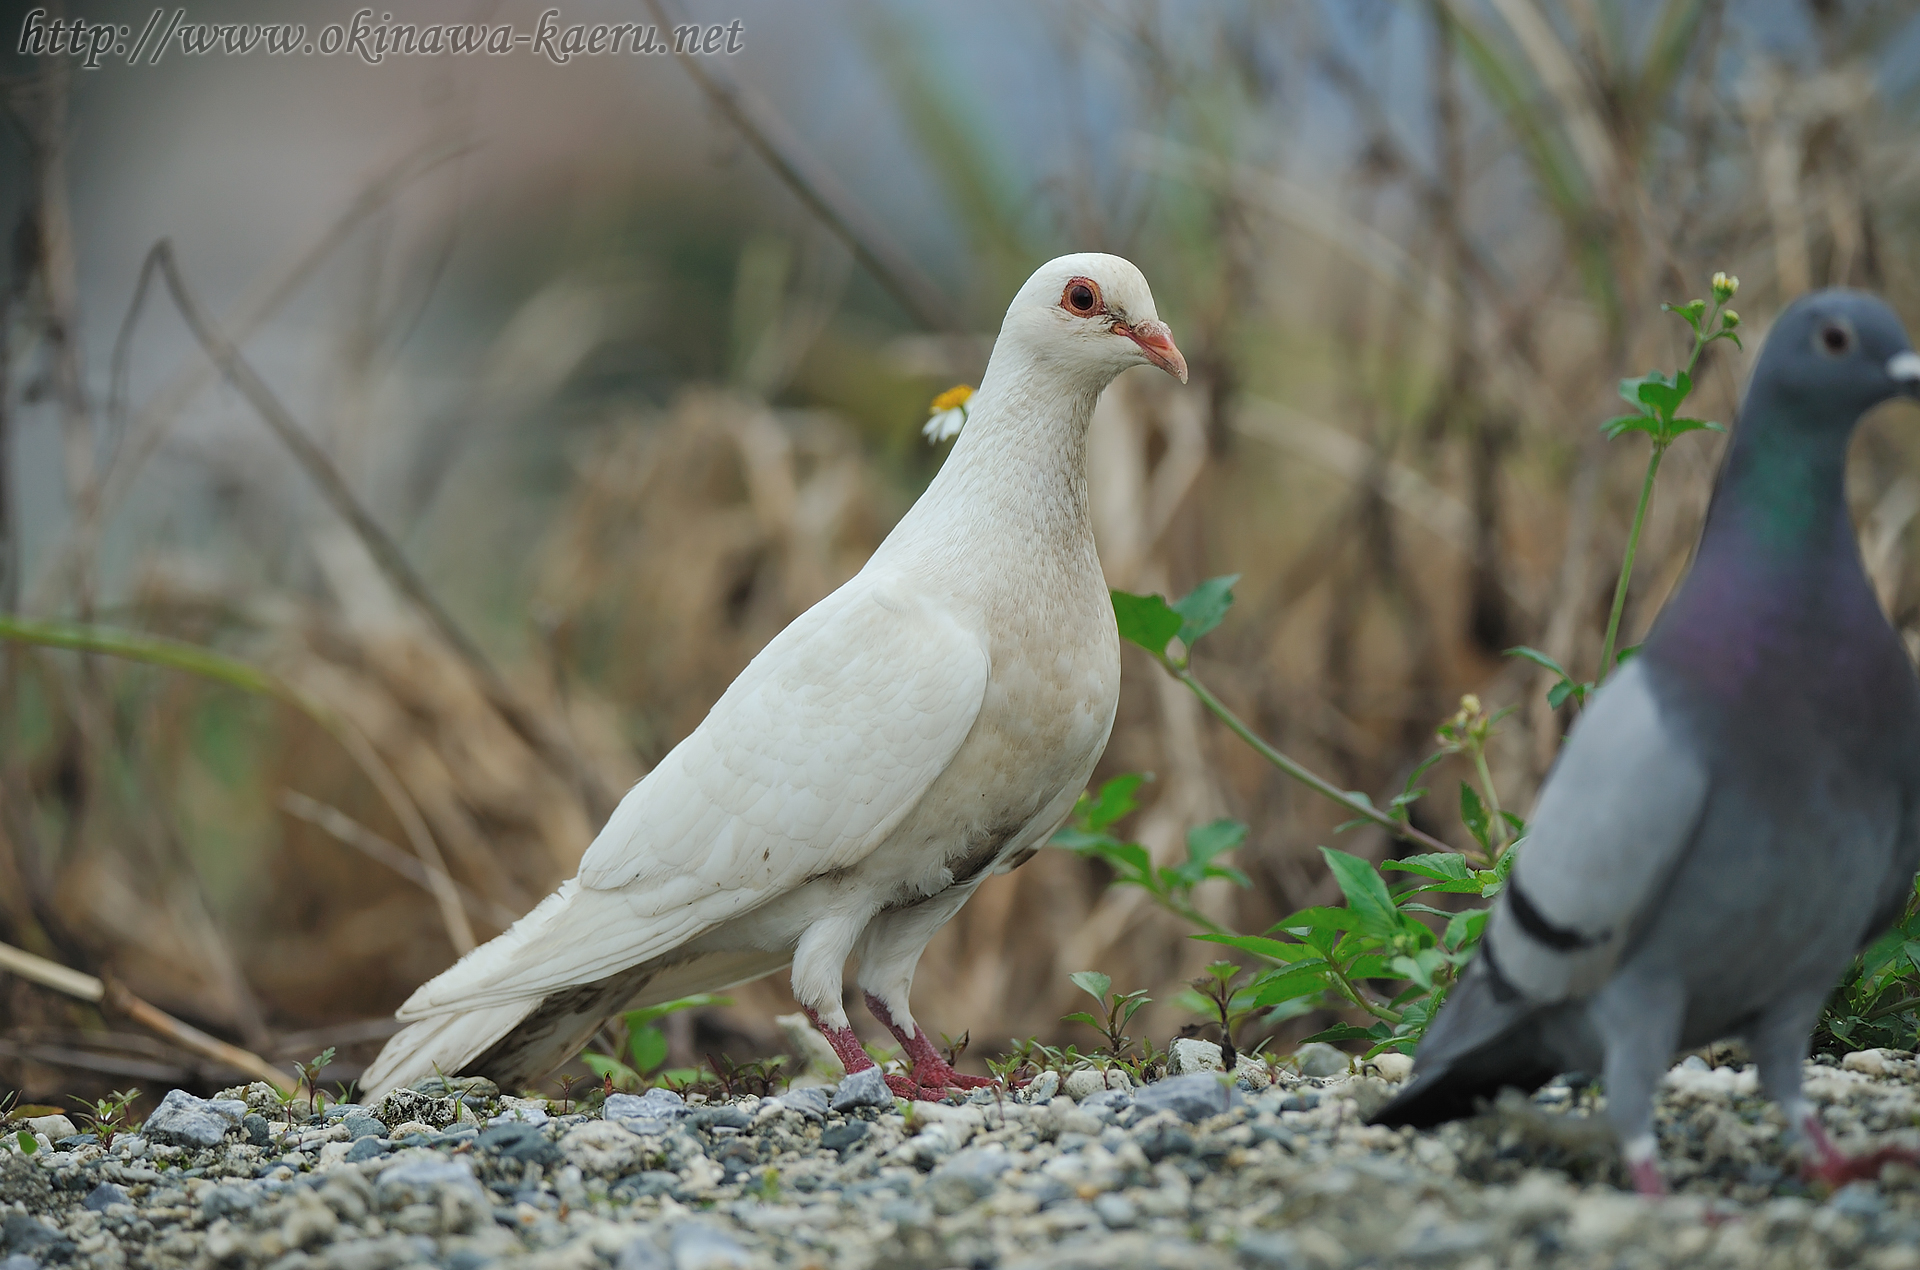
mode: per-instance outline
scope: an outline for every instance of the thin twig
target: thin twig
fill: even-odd
[[[294,1092],[297,1085],[262,1057],[211,1036],[163,1012],[111,978],[101,979],[72,969],[7,944],[0,944],[0,968],[70,997],[109,1007],[186,1049],[266,1081],[285,1094]]]
[[[92,556],[109,510],[119,505],[148,459],[157,451],[172,425],[217,369],[197,357],[170,378],[127,425],[125,437],[116,437],[91,517],[73,522],[61,547],[53,553],[58,563],[43,574],[49,580],[69,576]],[[241,299],[225,328],[235,341],[244,341],[280,309],[365,219],[383,207],[411,182],[472,149],[471,143],[435,139],[409,152],[370,182],[313,243],[297,255],[284,272]],[[112,361],[120,364],[123,355],[117,348]],[[123,322],[123,333],[130,335],[130,327]]]
[[[1458,854],[1454,849],[1442,841],[1375,807],[1371,803],[1341,789],[1315,774],[1266,742],[1198,680],[1187,666],[1173,662],[1163,655],[1160,659],[1168,671],[1197,697],[1204,707],[1267,761],[1290,777],[1360,817],[1375,823],[1395,837],[1424,846],[1431,851]]]
[[[572,779],[594,816],[604,819],[616,801],[561,731],[526,706],[477,644],[437,599],[394,541],[359,501],[330,457],[307,434],[267,384],[213,324],[180,274],[170,240],[156,242],[151,254],[183,318],[207,354],[290,451],[333,508],[354,531],[391,585],[413,603],[464,663],[497,713],[557,773]]]
[[[931,330],[963,332],[959,314],[938,286],[919,269],[861,209],[851,193],[809,155],[803,143],[774,112],[747,91],[711,71],[703,60],[674,45],[676,58],[714,106],[735,128],[809,211],[848,246],[854,256],[910,316]],[[663,32],[670,32],[676,24],[661,0],[645,0]]]
[[[516,922],[518,915],[503,905],[488,901],[451,879],[443,869],[430,868],[420,860],[334,807],[290,789],[282,792],[278,803],[283,811],[320,829],[338,841],[359,851],[437,897],[443,887],[452,887],[466,913],[503,929]]]

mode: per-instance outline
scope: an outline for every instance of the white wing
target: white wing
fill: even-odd
[[[943,609],[883,579],[861,576],[804,614],[765,647],[696,729],[627,794],[584,856],[578,875],[508,932],[421,988],[398,1013],[403,1020],[521,1000],[592,981],[670,951],[707,930],[825,873],[852,867],[881,843],[950,763],[971,729],[985,696],[989,670],[985,641]]]
[[[1486,943],[1499,974],[1528,997],[1543,1002],[1584,995],[1596,989],[1614,969],[1632,930],[1692,837],[1709,789],[1708,773],[1693,748],[1665,718],[1644,665],[1636,660],[1617,672],[1597,694],[1575,726],[1539,798],[1510,881],[1496,905]]]

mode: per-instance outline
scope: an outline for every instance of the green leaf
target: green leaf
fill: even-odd
[[[1701,318],[1706,308],[1706,300],[1696,299],[1682,305],[1676,305],[1665,303],[1661,305],[1661,309],[1681,317],[1694,329],[1698,332]]]
[[[1401,930],[1401,919],[1385,881],[1371,863],[1347,853],[1323,845],[1320,849],[1362,930],[1384,939],[1390,939]]]
[[[1667,430],[1668,437],[1676,437],[1692,431],[1703,430],[1725,433],[1727,429],[1719,423],[1700,419],[1683,417],[1672,420]]]
[[[1616,669],[1641,651],[1643,644],[1634,644],[1619,649],[1614,656]]]
[[[1234,601],[1231,589],[1241,575],[1235,574],[1208,579],[1170,606],[1183,620],[1176,635],[1190,651],[1196,641],[1216,628],[1224,618]]]
[[[1070,826],[1058,830],[1049,841],[1049,845],[1070,850],[1080,854],[1095,854],[1120,845],[1119,840],[1104,832],[1093,832]]]
[[[1327,991],[1330,983],[1330,968],[1323,960],[1271,973],[1255,980],[1251,986],[1254,1008],[1263,1008],[1281,1004],[1287,1001]]]
[[[1203,932],[1192,937],[1197,940],[1216,943],[1225,946],[1236,948],[1262,958],[1284,963],[1298,963],[1310,950],[1303,945],[1286,943],[1263,936]]]
[[[16,1133],[16,1141],[21,1152],[28,1155],[32,1155],[38,1151],[38,1141],[30,1131],[21,1130]]]
[[[1453,852],[1437,852],[1382,862],[1380,867],[1383,872],[1390,870],[1409,872],[1438,881],[1471,881],[1472,872],[1465,858]]]
[[[1111,988],[1111,977],[1096,971],[1083,971],[1070,974],[1070,980],[1104,1006],[1106,998]]]
[[[1473,909],[1454,914],[1449,920],[1442,937],[1442,943],[1447,947],[1456,951],[1464,951],[1478,944],[1491,910],[1487,909]]]
[[[1302,1040],[1301,1045],[1318,1042],[1333,1043],[1350,1040],[1374,1040],[1385,1039],[1392,1034],[1386,1023],[1382,1022],[1365,1028],[1345,1023],[1337,1024]]]
[[[1563,680],[1572,678],[1558,661],[1542,651],[1526,646],[1517,646],[1504,651],[1503,656],[1518,657],[1529,661],[1560,676]]]
[[[1283,931],[1290,933],[1302,930],[1330,932],[1343,932],[1351,929],[1357,924],[1357,915],[1352,909],[1323,906],[1316,906],[1301,910],[1284,918],[1269,929],[1269,933]]]
[[[1151,778],[1145,773],[1127,773],[1112,778],[1102,784],[1098,792],[1086,809],[1085,818],[1088,828],[1095,831],[1104,830],[1136,809],[1138,804],[1134,796],[1140,786]]]
[[[594,1052],[580,1054],[581,1061],[602,1081],[611,1075],[616,1087],[628,1088],[637,1087],[640,1082],[640,1075],[626,1064],[611,1056]]]
[[[1639,431],[1656,436],[1661,421],[1643,414],[1617,416],[1605,421],[1600,427],[1607,440],[1615,440],[1629,432]]]
[[[626,1012],[623,1017],[626,1025],[630,1032],[655,1020],[682,1010],[733,1005],[732,998],[721,995],[703,993],[689,996]]]
[[[1183,629],[1186,619],[1157,594],[1142,596],[1114,589],[1110,593],[1119,634],[1122,638],[1143,648],[1157,656],[1163,656],[1168,644]]]
[[[1078,1011],[1061,1017],[1061,1021],[1082,1023],[1098,1031],[1104,1031],[1105,1021],[1085,1011]]]
[[[1189,830],[1186,837],[1189,856],[1194,861],[1204,865],[1209,863],[1218,855],[1237,848],[1243,844],[1248,834],[1248,828],[1245,824],[1229,819],[1220,819]]]
[[[1483,850],[1490,850],[1489,836],[1490,830],[1489,816],[1477,791],[1466,780],[1460,783],[1460,813],[1462,821]]]
[[[1634,384],[1637,401],[1648,408],[1649,412],[1664,422],[1671,423],[1675,412],[1691,391],[1692,383],[1689,375],[1683,370],[1670,378],[1658,371],[1654,371],[1636,381],[1623,380],[1621,387],[1623,397],[1628,383]]]
[[[659,1028],[649,1025],[644,1025],[629,1032],[629,1049],[635,1069],[642,1074],[650,1074],[662,1066],[668,1057],[669,1047],[665,1033]]]

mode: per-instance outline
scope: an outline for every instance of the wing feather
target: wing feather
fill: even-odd
[[[855,866],[880,844],[948,766],[973,726],[985,696],[990,668],[983,638],[942,607],[863,574],[795,621],[755,658],[696,729],[627,794],[582,859],[578,877],[509,932],[421,988],[399,1013],[408,1019],[524,999],[596,979],[656,957],[819,875]]]
[[[1636,660],[1618,671],[1599,692],[1575,726],[1539,798],[1511,878],[1495,908],[1486,944],[1500,976],[1535,1002],[1557,1001],[1595,991],[1616,966],[1634,929],[1691,840],[1706,801],[1710,776],[1695,749],[1663,710],[1645,663]]]

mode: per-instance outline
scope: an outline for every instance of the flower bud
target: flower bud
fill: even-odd
[[[1739,326],[1741,320],[1737,312],[1729,309],[1722,313],[1722,327],[1730,330]]]
[[[1724,272],[1716,272],[1711,279],[1712,291],[1716,302],[1723,304],[1736,294],[1739,284],[1739,279]]]

